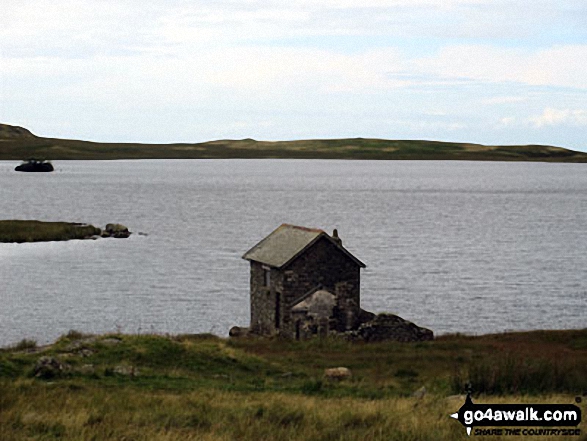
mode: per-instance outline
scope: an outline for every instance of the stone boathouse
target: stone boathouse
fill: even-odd
[[[251,316],[250,329],[232,327],[230,336],[236,337],[248,334],[266,336],[278,336],[294,339],[304,339],[332,334],[338,334],[350,340],[373,341],[389,340],[406,341],[430,340],[434,337],[432,331],[418,326],[395,315],[385,313],[376,315],[360,308],[360,271],[366,265],[344,247],[336,229],[331,236],[321,229],[308,228],[287,224],[283,224],[249,250],[242,257],[250,262],[250,300]]]
[[[332,331],[343,332],[356,328],[360,321],[360,270],[366,265],[344,248],[336,229],[331,236],[322,230],[283,224],[244,254],[243,258],[250,261],[251,333],[265,335],[280,335],[297,339],[309,337],[314,334],[325,335]]]

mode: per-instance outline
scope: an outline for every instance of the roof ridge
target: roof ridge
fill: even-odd
[[[324,239],[331,243],[362,267],[366,267],[363,263],[355,257],[335,239],[323,230],[314,228],[310,228],[284,223],[250,249],[242,256],[244,259],[254,261],[278,268],[282,268],[294,260],[309,247],[319,240]]]
[[[293,228],[305,231],[312,232],[320,233],[324,233],[328,234],[323,230],[318,228],[312,228],[301,226],[286,223],[282,223],[279,227],[284,227]]]

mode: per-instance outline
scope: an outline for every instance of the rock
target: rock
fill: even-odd
[[[433,332],[428,329],[420,327],[411,322],[407,321],[400,317],[392,314],[383,313],[376,316],[371,320],[362,324],[357,330],[352,332],[353,339],[362,340],[367,342],[388,341],[410,342],[425,341],[433,340]]]
[[[102,234],[102,237],[127,238],[128,238],[131,234],[126,226],[119,224],[115,224],[107,224]]]
[[[132,366],[119,365],[114,368],[113,372],[118,375],[131,377],[132,378],[139,376],[139,371],[133,366]]]
[[[415,391],[411,396],[415,398],[421,399],[427,394],[427,390],[426,387],[422,386],[422,387]]]
[[[340,381],[352,378],[352,374],[349,368],[343,367],[336,367],[338,368],[325,369],[324,374],[325,379],[332,381]]]
[[[73,341],[65,347],[65,350],[71,352],[79,351],[85,349],[89,349],[86,347],[96,342],[97,338],[93,336],[88,336],[90,337],[84,337]]]
[[[238,338],[239,337],[244,337],[248,335],[249,333],[249,328],[241,327],[237,326],[233,326],[229,331],[229,336],[232,337]]]
[[[33,372],[35,377],[45,379],[57,378],[70,371],[70,366],[64,363],[53,357],[43,356],[35,364]]]
[[[377,316],[373,313],[365,310],[361,308],[359,312],[358,320],[360,324],[362,324],[372,320]]]

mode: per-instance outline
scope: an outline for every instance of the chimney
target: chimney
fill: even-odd
[[[333,230],[332,239],[340,246],[342,246],[342,240],[339,238],[337,229],[335,229]]]

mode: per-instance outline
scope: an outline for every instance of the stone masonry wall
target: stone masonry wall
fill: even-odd
[[[251,296],[250,300],[251,322],[250,327],[252,332],[263,335],[271,335],[275,333],[274,319],[275,315],[275,303],[274,289],[272,294],[271,287],[264,286],[264,269],[262,264],[251,260],[250,265],[250,290]],[[273,285],[273,282],[275,270],[271,270],[271,281]]]
[[[291,308],[295,301],[319,285],[324,289],[336,295],[338,304],[335,308],[336,327],[340,330],[355,327],[360,308],[360,267],[335,245],[325,238],[321,238],[310,248],[285,268],[276,281],[276,289],[282,293],[282,320],[280,333],[291,338],[295,337],[295,324],[291,316]]]

